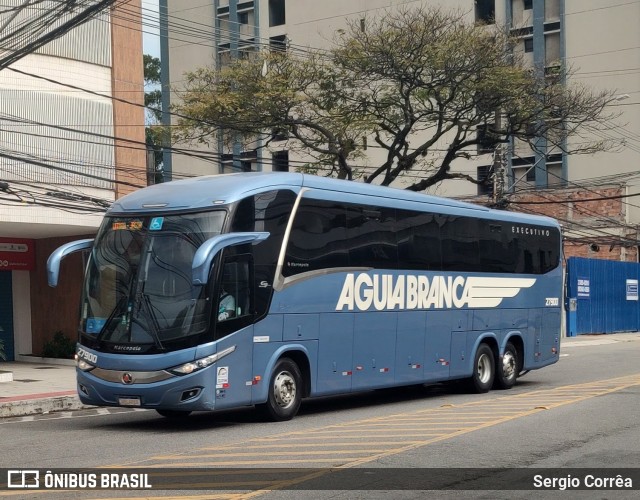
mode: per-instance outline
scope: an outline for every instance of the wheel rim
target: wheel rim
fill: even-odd
[[[287,371],[283,371],[277,375],[274,381],[274,396],[276,404],[281,408],[285,409],[291,407],[294,403],[296,399],[296,394],[297,392],[295,379],[291,373]]]
[[[509,351],[506,351],[503,357],[502,370],[504,378],[508,380],[515,376],[516,368],[516,359],[513,353]]]
[[[491,361],[488,355],[483,353],[479,357],[477,365],[477,377],[479,381],[483,384],[488,383],[491,377],[492,370],[491,365]]]

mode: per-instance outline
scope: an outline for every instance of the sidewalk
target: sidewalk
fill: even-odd
[[[76,393],[75,366],[44,363],[24,362],[0,362],[0,417],[12,417],[47,413],[57,411],[80,409],[86,407],[80,401]]]
[[[46,363],[22,362],[0,362],[0,418],[30,415],[47,413],[56,411],[75,410],[89,407],[82,404],[77,396],[76,389],[75,366],[70,364],[65,365]],[[583,347],[621,342],[640,341],[640,332],[602,335],[583,335],[562,339],[561,349],[568,347]]]

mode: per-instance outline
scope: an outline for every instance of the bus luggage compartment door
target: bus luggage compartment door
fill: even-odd
[[[322,394],[349,392],[352,386],[353,372],[353,349],[354,313],[329,313],[320,315],[319,334],[318,370],[317,393]]]
[[[354,390],[361,389],[387,387],[394,384],[397,312],[368,312],[355,314],[354,329],[353,379],[352,386]]]

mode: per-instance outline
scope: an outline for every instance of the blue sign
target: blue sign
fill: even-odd
[[[577,299],[590,299],[590,278],[578,277],[577,282]]]
[[[639,301],[638,292],[638,279],[626,279],[626,301]]]
[[[151,221],[149,228],[150,230],[154,231],[161,230],[163,225],[164,217],[154,217]]]
[[[96,334],[100,332],[104,326],[106,322],[106,318],[89,317],[91,318],[87,318],[86,325],[86,333],[91,333]]]

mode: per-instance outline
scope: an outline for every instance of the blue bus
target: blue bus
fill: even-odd
[[[74,251],[90,250],[84,279],[77,349],[77,389],[83,404],[154,409],[168,417],[186,416],[193,411],[258,406],[273,420],[289,420],[296,414],[304,398],[399,386],[465,379],[474,392],[511,388],[520,374],[558,361],[562,295],[561,237],[559,224],[552,219],[507,212],[403,190],[295,173],[242,173],[181,180],[144,188],[113,202],[94,240],[76,240],[57,249],[48,260],[49,285],[56,286],[61,258]]]

